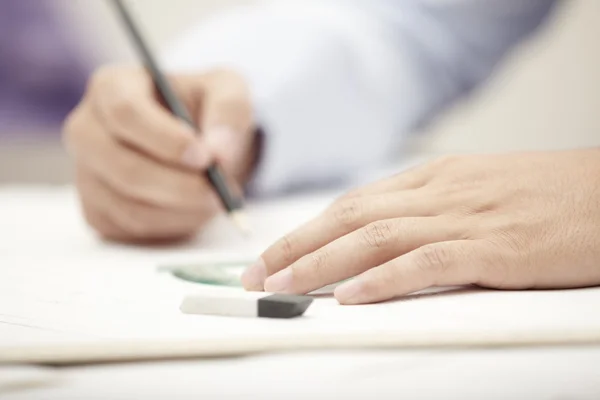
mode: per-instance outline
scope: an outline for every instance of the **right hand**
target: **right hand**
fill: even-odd
[[[144,68],[104,67],[94,74],[84,97],[64,123],[64,140],[75,161],[77,179],[76,183],[84,214],[88,223],[107,239],[139,242],[159,240],[178,240],[192,236],[222,208],[220,201],[202,172],[216,160],[238,191],[251,174],[255,156],[255,131],[249,94],[243,79],[231,71],[217,71],[206,74],[168,76],[174,90],[187,107],[200,129],[201,135],[171,114],[158,100],[151,78]]]

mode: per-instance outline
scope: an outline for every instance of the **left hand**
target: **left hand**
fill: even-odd
[[[348,278],[356,278],[337,287],[334,294],[342,305],[377,302],[435,286],[475,285],[499,289],[568,288],[600,285],[600,149],[570,151],[464,156],[444,158],[356,190],[341,198],[318,217],[285,236],[266,250],[257,263],[244,273],[243,280],[246,289],[271,292],[304,294]]]

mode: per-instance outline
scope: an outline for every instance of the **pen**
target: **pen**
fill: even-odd
[[[194,128],[197,129],[193,120],[185,107],[179,100],[175,94],[151,53],[127,8],[122,0],[112,0],[114,5],[124,24],[147,69],[151,75],[158,92],[165,104],[171,111],[175,115]],[[249,232],[248,224],[245,216],[242,210],[242,202],[240,198],[236,198],[228,186],[221,170],[217,164],[212,164],[207,171],[207,176],[221,200],[227,212],[233,221],[240,230],[245,233]]]

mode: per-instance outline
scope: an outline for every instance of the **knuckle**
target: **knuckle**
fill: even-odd
[[[455,209],[449,213],[458,218],[465,217],[469,217],[476,216],[490,212],[494,209],[494,205],[488,204],[471,202],[468,204],[463,204],[457,205]]]
[[[336,222],[344,226],[351,227],[355,226],[360,220],[362,215],[362,207],[360,201],[357,199],[348,198],[337,202],[333,205],[331,213]]]
[[[125,121],[135,115],[136,109],[136,99],[128,89],[131,88],[131,81],[135,82],[137,71],[114,65],[109,65],[98,68],[91,77],[88,93],[100,107],[109,118],[119,121]]]
[[[280,240],[279,238],[279,243],[278,247],[280,250],[281,256],[284,262],[288,265],[295,261],[294,256],[294,249],[293,240],[289,234],[285,234]]]
[[[420,248],[415,261],[417,268],[427,273],[436,275],[445,273],[449,265],[450,256],[447,247],[439,245],[427,245]]]
[[[329,265],[329,256],[328,252],[324,250],[320,250],[313,253],[309,256],[310,260],[311,270],[317,275],[321,273],[327,269]]]
[[[388,246],[393,236],[391,224],[389,221],[377,221],[372,223],[371,223],[362,229],[360,237],[361,237],[362,241],[367,247],[374,248],[380,248]]]
[[[136,102],[134,97],[127,93],[115,91],[108,98],[106,102],[106,112],[114,120],[122,123],[130,120],[136,116]]]

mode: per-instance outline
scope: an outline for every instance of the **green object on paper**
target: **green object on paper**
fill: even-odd
[[[160,267],[159,270],[169,272],[174,276],[185,281],[220,286],[242,286],[241,281],[241,275],[246,268],[252,262],[238,262],[234,263],[228,262],[205,262],[203,263]]]
[[[241,276],[247,266],[251,265],[253,261],[238,261],[234,262],[230,261],[207,261],[203,262],[165,266],[159,267],[159,271],[168,272],[177,278],[189,282],[217,286],[238,287],[242,287],[241,280]],[[312,292],[309,294],[323,294],[332,292],[332,288],[338,284],[342,283],[351,279],[351,278],[340,281],[334,285],[330,285]]]

